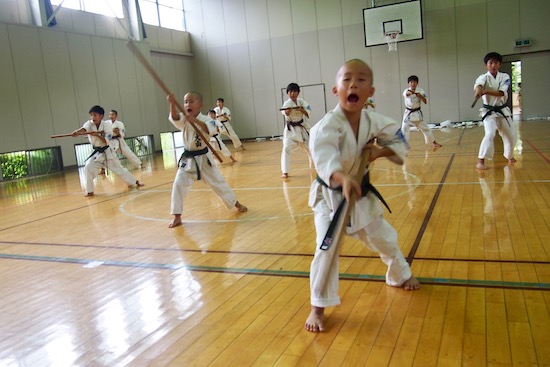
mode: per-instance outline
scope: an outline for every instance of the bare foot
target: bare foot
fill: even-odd
[[[137,180],[136,181],[136,186],[140,187],[145,186],[145,184]]]
[[[443,146],[435,141],[433,143],[433,147],[435,148],[439,148]]]
[[[324,308],[313,306],[311,306],[311,311],[306,321],[304,326],[307,331],[314,332],[325,332],[324,321]]]
[[[285,179],[288,178],[288,174],[287,173],[283,173],[281,176],[281,178]]]
[[[230,156],[230,158],[234,164],[236,162],[238,161],[232,156]]]
[[[236,207],[239,212],[245,212],[249,209],[247,207],[241,204],[237,201],[235,205],[235,209]]]
[[[420,282],[413,276],[410,277],[412,278],[410,278],[401,285],[402,288],[406,290],[416,290],[420,288],[421,286]]]
[[[90,197],[94,196],[94,192],[89,192],[84,196],[86,197]]]
[[[170,223],[169,226],[169,228],[173,228],[178,226],[182,224],[181,217],[181,215],[174,215],[174,217]]]
[[[477,165],[476,163],[476,168],[479,170],[487,170],[487,166],[484,163],[484,159],[479,159]]]
[[[513,163],[517,162],[515,158],[512,158],[508,160],[509,163]]]

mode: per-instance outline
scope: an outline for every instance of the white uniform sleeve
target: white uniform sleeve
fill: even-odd
[[[168,118],[169,121],[178,129],[183,131],[186,120],[185,119],[184,114],[180,112],[179,115],[179,120],[176,120],[178,121],[172,119],[171,113],[169,113]]]
[[[481,74],[476,80],[474,84],[474,90],[475,90],[477,86],[482,86],[482,88],[484,88],[486,84],[487,74]]]
[[[319,176],[324,182],[330,185],[330,179],[333,173],[339,171],[343,171],[343,167],[341,163],[340,150],[339,145],[342,139],[342,130],[337,120],[333,118],[332,113],[328,113],[321,121],[317,123],[310,133],[309,148]]]

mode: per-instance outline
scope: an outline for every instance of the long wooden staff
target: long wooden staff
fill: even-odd
[[[332,264],[335,255],[342,240],[343,234],[347,223],[349,223],[351,211],[356,201],[356,194],[354,190],[351,191],[349,203],[344,196],[342,206],[340,209],[343,213],[338,216],[335,214],[323,241],[320,246],[320,250],[327,251],[334,246],[333,251],[327,252],[327,258],[323,259],[326,264]],[[354,177],[356,182],[361,183],[369,162],[370,154],[370,148],[366,148],[362,153],[361,160]],[[323,273],[319,282],[320,289],[324,289],[328,278],[329,268]]]
[[[149,62],[145,58],[138,48],[135,45],[132,40],[128,40],[126,44],[131,51],[138,60],[144,67],[159,86],[167,95],[173,94],[172,93],[160,78]],[[212,147],[209,142],[202,133],[198,127],[195,123],[186,118],[187,122],[192,126],[201,139],[206,145],[217,159],[221,162],[223,162],[223,160],[216,152]],[[182,113],[184,110],[179,103],[175,100],[175,105]]]
[[[104,133],[101,131],[91,131],[89,132],[80,132],[76,134],[70,133],[66,134],[52,135],[51,138],[71,137],[77,136],[88,135],[98,133]]]

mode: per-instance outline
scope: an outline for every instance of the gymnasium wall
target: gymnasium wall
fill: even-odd
[[[364,47],[362,10],[373,3],[368,0],[198,0],[185,2],[188,33],[147,26],[147,40],[137,43],[169,89],[181,98],[190,89],[202,91],[205,98],[205,110],[215,104],[216,97],[223,96],[234,117],[237,132],[243,139],[281,134],[281,90],[290,82],[318,86],[323,85],[327,108],[332,109],[336,102],[331,90],[337,68],[348,58],[362,58],[372,66],[375,76],[377,111],[400,121],[404,107],[401,95],[409,75],[416,74],[429,97],[429,103],[424,109],[427,122],[478,120],[477,112],[470,108],[474,79],[485,70],[482,59],[488,51],[497,51],[513,60],[522,60],[523,117],[550,116],[546,87],[550,78],[550,23],[544,17],[550,13],[550,0],[423,0],[424,39],[398,44],[398,53],[389,53],[386,46]],[[158,133],[173,129],[167,120],[167,105],[164,93],[153,81],[125,46],[127,33],[114,18],[63,9],[57,15],[58,25],[51,29],[35,27],[27,9],[27,0],[0,0],[0,81],[0,107],[3,113],[0,123],[0,152],[41,148],[56,145],[62,145],[65,166],[75,164],[72,146],[78,139],[69,138],[53,140],[48,136],[73,131],[87,119],[89,106],[96,104],[119,110],[121,120],[127,123],[130,135],[153,134],[159,148]],[[532,47],[514,49],[514,39],[532,38]]]

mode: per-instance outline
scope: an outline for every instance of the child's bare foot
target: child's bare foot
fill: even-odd
[[[237,201],[235,205],[235,209],[236,207],[239,212],[246,212],[248,210],[247,207],[241,204]]]
[[[512,158],[508,160],[509,163],[513,163],[517,162],[515,158],[512,157]]]
[[[410,278],[401,285],[402,288],[406,290],[416,290],[420,288],[421,286],[420,282],[413,276],[410,277],[412,278]]]
[[[484,163],[484,159],[479,159],[477,165],[476,163],[476,168],[479,170],[487,170],[487,166]]]
[[[288,178],[288,174],[287,173],[283,173],[281,176],[281,178],[285,179]]]
[[[84,196],[86,197],[90,197],[94,196],[94,192],[89,192]]]
[[[237,161],[231,154],[230,159],[231,159],[233,163],[237,162]]]
[[[324,321],[324,308],[312,306],[311,311],[306,321],[304,326],[307,331],[314,332],[325,332]]]
[[[140,187],[145,186],[144,183],[140,182],[141,181],[136,180],[135,186]],[[128,186],[131,187],[135,185],[133,185]]]
[[[173,228],[182,224],[181,217],[181,215],[177,214],[176,214],[172,220],[169,225],[169,228]]]
[[[435,141],[433,141],[433,143],[432,143],[434,148],[439,148],[443,146]]]

